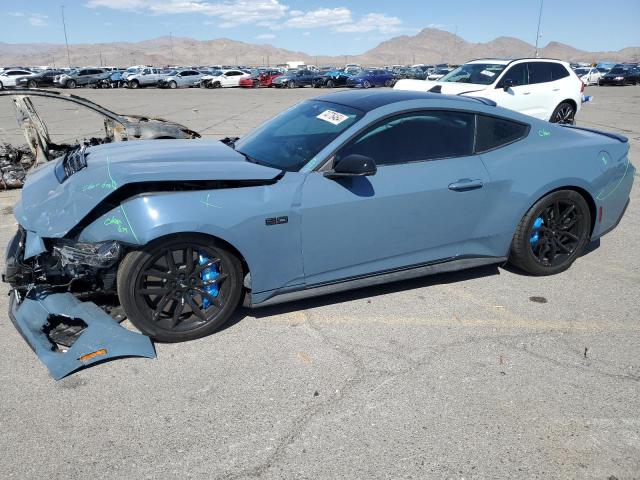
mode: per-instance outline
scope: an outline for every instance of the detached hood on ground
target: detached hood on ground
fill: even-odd
[[[155,182],[167,182],[169,186],[174,183],[190,181],[267,181],[273,179],[280,174],[280,170],[248,162],[245,157],[219,141],[199,140],[155,140],[151,141],[123,142],[91,147],[47,163],[30,174],[23,188],[21,202],[15,207],[15,215],[18,221],[26,230],[34,232],[41,237],[62,237],[106,198],[126,185]]]
[[[489,85],[476,84],[456,82],[446,82],[410,79],[402,79],[395,84],[394,89],[400,90],[421,91],[429,91],[438,85],[440,88],[440,93],[454,95],[477,92],[493,87]]]

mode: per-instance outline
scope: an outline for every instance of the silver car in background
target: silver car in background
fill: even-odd
[[[159,80],[157,86],[161,88],[172,88],[170,89],[193,87],[198,86],[203,76],[210,72],[202,72],[192,69],[182,69],[174,72]]]
[[[65,88],[75,88],[79,86],[97,85],[110,77],[111,72],[101,68],[81,68],[83,69],[72,70],[69,72],[55,77],[54,84],[58,85]]]

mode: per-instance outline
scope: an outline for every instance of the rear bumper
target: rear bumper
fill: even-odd
[[[155,350],[149,337],[125,329],[96,305],[90,302],[82,302],[70,293],[34,292],[21,300],[15,289],[11,294],[9,310],[11,321],[27,343],[45,365],[54,379],[58,380],[79,369],[114,358],[133,356],[155,358]],[[59,345],[60,341],[65,342],[66,347]]]
[[[626,164],[620,164],[616,169],[615,173],[611,178],[609,184],[599,192],[595,199],[599,217],[602,211],[602,220],[597,222],[592,237],[595,240],[612,231],[617,227],[625,213],[630,201],[630,194],[634,180],[636,170],[632,164],[627,159]]]

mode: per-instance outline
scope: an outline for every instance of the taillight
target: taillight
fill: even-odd
[[[585,89],[585,83],[581,81],[580,80],[581,86],[581,93],[583,93]]]

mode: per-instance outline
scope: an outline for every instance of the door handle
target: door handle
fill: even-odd
[[[557,91],[560,91],[560,88],[555,88],[551,90],[555,92]]]
[[[478,179],[461,179],[448,185],[448,187],[450,190],[463,192],[466,191],[482,188],[483,184],[482,180]]]
[[[529,92],[523,92],[523,95],[528,95],[531,93]]]

